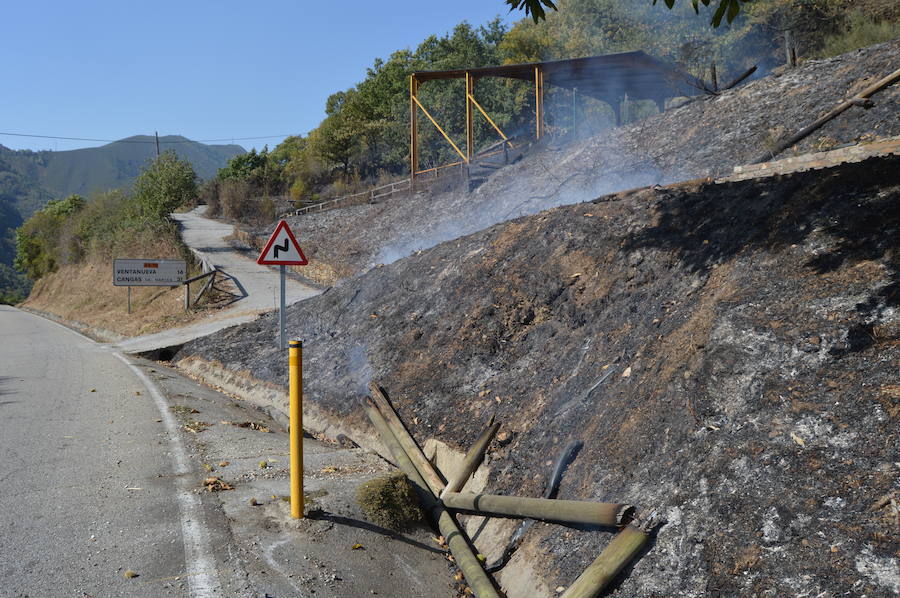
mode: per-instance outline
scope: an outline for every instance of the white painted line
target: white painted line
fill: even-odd
[[[176,470],[178,488],[176,492],[180,512],[185,561],[191,596],[195,598],[213,598],[221,595],[221,588],[210,548],[209,533],[206,527],[202,505],[199,496],[190,490],[188,479],[183,475],[191,472],[177,423],[169,408],[168,401],[148,376],[119,352],[111,352],[119,359],[128,366],[140,380],[153,398],[168,433]]]
[[[263,555],[269,566],[283,576],[284,580],[288,582],[298,593],[298,598],[307,598],[301,588],[292,580],[292,576],[280,566],[274,557],[274,551],[281,546],[292,541],[294,539],[290,537],[282,539],[263,547]]]
[[[185,475],[190,472],[188,461],[177,423],[169,408],[168,401],[149,377],[122,354],[96,342],[85,335],[58,322],[30,312],[25,312],[43,319],[83,339],[103,351],[108,351],[128,366],[153,398],[168,433],[171,450],[175,464],[177,485],[176,498],[178,502],[181,522],[186,572],[189,585],[189,590],[191,598],[213,598],[221,596],[222,592],[210,546],[209,535],[200,498],[193,492]]]

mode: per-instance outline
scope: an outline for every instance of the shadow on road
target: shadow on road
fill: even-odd
[[[9,382],[13,379],[5,376],[0,376],[0,396],[7,394],[11,394],[11,391],[7,389]],[[4,402],[0,402],[0,406],[17,402],[19,401],[6,401]]]
[[[309,513],[307,518],[326,521],[330,521],[338,525],[342,525],[356,528],[376,533],[427,551],[444,555],[444,551],[435,547],[408,538],[392,530],[375,525],[368,522],[336,515],[325,511],[318,510]]]

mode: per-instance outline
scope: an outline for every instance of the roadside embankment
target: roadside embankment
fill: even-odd
[[[196,311],[184,312],[184,287],[133,287],[131,298],[132,314],[127,314],[127,288],[112,286],[112,262],[89,261],[60,267],[57,271],[46,275],[38,280],[23,307],[29,309],[52,314],[65,321],[81,323],[81,328],[109,331],[113,334],[91,334],[111,341],[115,335],[130,337],[187,324],[205,315]]]
[[[379,380],[421,444],[433,438],[460,452],[468,448],[492,413],[510,436],[489,450],[487,492],[539,496],[553,459],[571,439],[585,444],[563,479],[559,498],[624,501],[656,509],[668,519],[649,549],[612,592],[619,597],[852,593],[888,597],[900,589],[896,572],[898,368],[900,364],[900,254],[900,157],[892,156],[817,171],[721,184],[691,183],[626,192],[521,218],[442,244],[350,280],[289,310],[290,335],[305,340],[306,397],[322,427],[362,438],[371,433],[356,402],[370,380]],[[522,589],[521,574],[530,569],[533,595],[551,595],[553,587],[569,585],[608,541],[607,533],[538,523],[499,578],[504,587]],[[275,316],[270,315],[186,345],[176,358],[208,363],[277,386],[283,384],[286,360],[270,341]],[[495,558],[513,528],[505,521],[491,521],[474,542],[489,560]]]

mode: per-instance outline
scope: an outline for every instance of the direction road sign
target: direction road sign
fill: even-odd
[[[307,265],[308,262],[286,221],[281,220],[259,256],[257,263],[264,265]]]
[[[136,259],[114,259],[114,265],[113,282],[114,286],[178,286],[185,280],[186,272],[186,262],[182,260]]]
[[[280,265],[280,300],[279,317],[280,345],[282,349],[286,348],[285,302],[285,265],[308,265],[308,261],[297,242],[286,221],[281,219],[257,260],[258,265]]]

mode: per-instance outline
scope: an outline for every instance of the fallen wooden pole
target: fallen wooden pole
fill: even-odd
[[[554,498],[556,494],[564,472],[568,466],[583,446],[583,442],[579,440],[574,440],[569,442],[559,455],[542,497],[546,499]],[[505,567],[523,540],[527,532],[535,520],[526,518],[520,523],[511,536],[506,546],[498,559],[486,565],[487,573],[493,573]],[[611,368],[588,392],[588,394],[613,371]]]
[[[720,91],[724,91],[733,88],[739,84],[754,73],[759,67],[755,65],[749,69],[739,76],[723,87]]]
[[[623,569],[632,561],[646,544],[649,539],[649,534],[635,525],[629,525],[618,533],[602,552],[562,594],[560,598],[594,598],[599,595],[616,576]]]
[[[444,505],[452,509],[468,511],[480,514],[526,517],[548,521],[619,527],[630,522],[634,513],[634,507],[628,504],[520,497],[497,495],[449,492],[442,497]]]
[[[373,401],[367,398],[362,404],[370,420],[375,427],[381,439],[393,456],[398,466],[407,476],[413,484],[428,512],[436,521],[438,529],[444,537],[457,564],[461,570],[467,582],[478,598],[500,598],[492,582],[483,569],[481,563],[472,551],[465,537],[451,515],[438,501],[397,439]]]
[[[369,383],[369,388],[373,394],[373,400],[389,426],[397,440],[409,456],[418,471],[428,484],[429,488],[436,497],[440,495],[445,486],[445,482],[436,471],[402,422],[381,388],[375,382]]]
[[[762,154],[753,160],[750,164],[762,163],[770,160],[783,151],[797,143],[832,119],[856,104],[859,100],[868,98],[884,88],[900,80],[900,68],[889,75],[881,79],[852,98],[842,103],[793,135],[785,140],[778,143],[773,149]]]
[[[488,446],[499,428],[499,423],[493,423],[493,416],[488,425],[465,456],[461,470],[447,485],[441,494],[442,499],[447,493],[458,492],[463,488],[469,479],[481,463]]]

